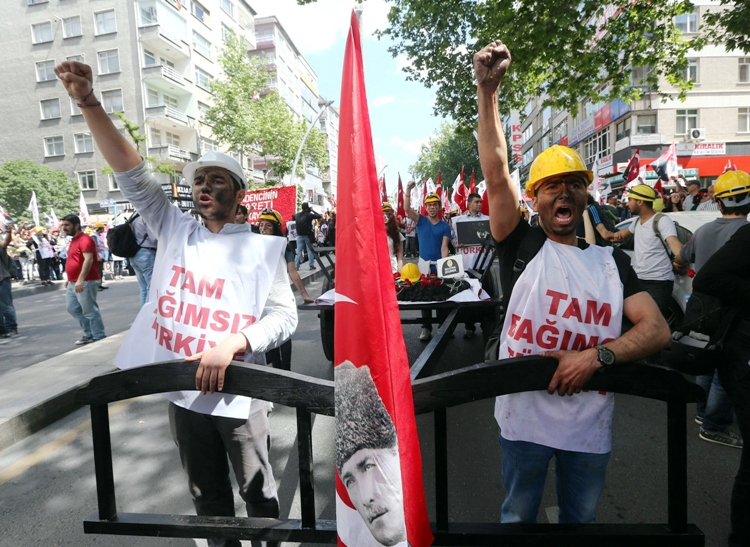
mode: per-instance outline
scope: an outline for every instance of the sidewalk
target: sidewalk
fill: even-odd
[[[0,451],[29,436],[78,408],[73,402],[76,390],[89,382],[92,378],[115,370],[113,361],[127,333],[123,331],[98,342],[84,346],[26,368],[0,376],[0,384],[3,388],[0,392]],[[64,288],[64,282],[55,282],[50,286],[35,285],[13,287],[13,298]],[[310,271],[304,265],[299,274],[305,285],[325,276],[321,270]]]

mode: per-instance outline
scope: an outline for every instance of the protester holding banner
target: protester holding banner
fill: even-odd
[[[498,107],[498,88],[511,62],[509,49],[498,39],[474,55],[479,117],[478,142],[480,159],[487,186],[491,230],[497,244],[506,314],[500,337],[499,358],[537,354],[556,359],[559,363],[546,391],[526,392],[497,397],[495,413],[501,433],[503,483],[507,493],[501,509],[501,522],[535,522],[542,496],[550,458],[556,458],[559,523],[594,522],[596,505],[601,494],[611,450],[611,433],[614,403],[613,394],[584,391],[589,380],[600,368],[640,359],[670,344],[669,328],[652,299],[641,288],[625,254],[617,249],[580,243],[574,231],[587,203],[587,187],[594,178],[579,154],[568,147],[553,145],[534,159],[526,189],[541,219],[541,228],[529,227],[518,214],[518,192],[508,170],[508,153]],[[625,315],[635,326],[621,336],[621,323]],[[519,249],[536,250],[519,263]]]
[[[183,176],[191,184],[196,213],[203,219],[203,224],[174,208],[136,149],[121,135],[94,94],[92,69],[86,64],[65,61],[54,69],[69,95],[76,101],[101,153],[114,172],[120,190],[145,219],[159,241],[152,281],[159,297],[147,302],[140,310],[114,362],[121,369],[167,360],[182,359],[198,363],[194,391],[167,393],[171,428],[198,515],[235,516],[227,456],[232,465],[249,516],[279,517],[279,506],[269,457],[270,435],[268,423],[269,404],[264,401],[223,394],[225,371],[233,359],[254,362],[264,359],[265,350],[290,337],[297,325],[296,309],[283,258],[284,240],[252,234],[249,224],[233,224],[236,210],[248,187],[246,175],[238,162],[227,154],[211,151],[184,167]],[[212,545],[238,546],[240,542],[211,539]]]

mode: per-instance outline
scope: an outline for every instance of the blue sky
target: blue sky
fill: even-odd
[[[389,192],[396,187],[399,170],[405,185],[409,178],[408,169],[416,160],[421,146],[443,121],[433,115],[432,108],[435,92],[419,83],[406,81],[406,74],[400,70],[408,61],[404,58],[393,58],[387,50],[390,43],[372,36],[375,29],[385,29],[388,6],[384,0],[368,0],[364,2],[363,25],[363,46],[367,94],[375,149],[384,159],[387,165],[385,172]],[[350,0],[320,0],[310,5],[300,6],[293,0],[249,0],[251,6],[258,12],[258,16],[275,15],[318,76],[319,90],[324,97],[335,100],[334,106],[339,106],[342,68],[346,36],[354,3]]]

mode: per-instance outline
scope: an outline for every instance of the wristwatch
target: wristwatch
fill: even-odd
[[[604,367],[610,366],[615,364],[616,357],[613,351],[606,347],[602,345],[594,347],[598,350],[598,360],[602,365]]]

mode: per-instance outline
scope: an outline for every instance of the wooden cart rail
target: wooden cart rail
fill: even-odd
[[[435,413],[436,522],[432,524],[435,537],[434,545],[574,545],[578,546],[623,545],[655,546],[676,545],[702,546],[706,540],[700,530],[687,522],[687,453],[686,404],[704,399],[704,391],[671,369],[636,363],[608,368],[595,375],[586,388],[661,400],[667,403],[668,437],[668,522],[664,524],[521,525],[517,524],[450,522],[449,511],[447,449],[447,408],[503,394],[546,389],[556,367],[555,360],[533,356],[480,364],[412,382],[416,413]],[[91,405],[98,511],[83,522],[85,533],[177,537],[224,537],[228,539],[328,543],[336,543],[335,521],[315,519],[312,441],[312,412],[329,416],[334,414],[334,383],[262,366],[236,363],[227,369],[224,392],[258,398],[296,408],[297,412],[301,519],[281,519],[118,513],[116,507],[107,404],[120,400],[167,391],[194,389],[195,364],[177,360],[113,373],[94,379],[77,393],[76,402]]]

